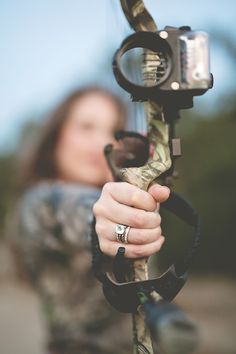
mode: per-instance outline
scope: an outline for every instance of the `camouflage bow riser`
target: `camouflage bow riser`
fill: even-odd
[[[148,134],[147,138],[152,146],[153,151],[153,155],[143,167],[124,168],[120,170],[120,176],[121,180],[128,182],[146,191],[151,184],[162,174],[168,170],[171,166],[171,159],[170,155],[168,127],[164,120],[163,109],[154,102],[148,101],[144,105],[148,126]],[[146,31],[157,32],[157,26],[152,18],[145,8],[143,1],[131,1],[121,0],[122,7],[128,21],[135,31]],[[134,346],[134,354],[148,353],[153,354],[153,349],[152,342],[149,330],[146,325],[145,320],[145,314],[141,305],[133,316]],[[157,54],[145,49],[144,48],[142,66],[143,80],[146,86],[153,85],[156,79],[156,70],[160,62]],[[133,262],[132,272],[130,280],[140,281],[149,279],[148,270],[147,259],[138,259]],[[161,298],[155,291],[151,294],[156,301]]]

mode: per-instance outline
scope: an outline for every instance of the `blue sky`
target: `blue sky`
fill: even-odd
[[[26,0],[0,0],[0,46],[1,50],[0,61],[0,101],[1,105],[0,122],[0,152],[6,151],[13,148],[24,122],[38,116],[52,107],[62,97],[74,87],[87,82],[93,82],[94,77],[109,86],[106,73],[111,71],[111,60],[112,54],[126,35],[131,32],[121,11],[118,0],[93,0],[89,1],[75,0],[42,0],[38,1]],[[210,32],[214,29],[225,31],[232,37],[236,37],[236,2],[232,0],[227,0],[217,3],[213,0],[205,1],[201,0],[195,1],[183,0],[179,2],[172,0],[165,2],[154,0],[146,0],[145,3],[161,30],[165,25],[179,26],[189,24],[194,29],[203,29]],[[200,102],[211,107],[215,105],[220,94],[225,92],[235,85],[235,79],[232,75],[233,65],[222,50],[216,45],[212,45],[211,58],[212,68],[215,78],[215,89],[208,93]],[[113,81],[109,83],[115,89],[117,85]],[[105,73],[103,79],[99,76],[101,72]]]

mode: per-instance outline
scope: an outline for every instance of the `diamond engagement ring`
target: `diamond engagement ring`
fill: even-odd
[[[127,243],[128,243],[128,233],[130,229],[130,227],[122,224],[117,224],[115,230],[116,239],[118,242]]]

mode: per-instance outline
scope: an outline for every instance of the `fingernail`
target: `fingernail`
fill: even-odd
[[[164,188],[169,194],[170,192],[170,191],[169,187],[165,186],[162,186],[163,190]]]
[[[167,186],[157,185],[155,187],[157,191],[158,189],[164,191],[162,190],[166,190],[169,194],[170,190]]]

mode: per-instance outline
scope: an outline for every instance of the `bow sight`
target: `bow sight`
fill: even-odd
[[[197,95],[201,95],[213,86],[213,78],[210,73],[209,62],[208,36],[205,32],[197,31],[191,31],[191,27],[185,26],[178,28],[167,26],[164,30],[157,32],[138,32],[131,35],[125,39],[116,53],[114,58],[113,65],[114,74],[119,85],[124,89],[131,94],[133,101],[139,101],[154,100],[163,105],[167,104],[178,110],[184,108],[191,108],[193,105],[192,98]],[[152,71],[152,84],[147,86],[139,85],[129,80],[124,74],[121,68],[121,60],[124,54],[128,51],[136,48],[143,48],[153,52],[157,59],[158,58],[156,67]]]

